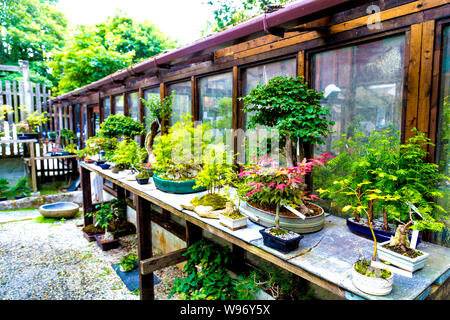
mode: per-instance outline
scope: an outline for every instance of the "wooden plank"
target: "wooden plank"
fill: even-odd
[[[203,237],[202,227],[194,223],[195,222],[189,219],[186,219],[186,240],[187,248],[198,241],[200,241]]]
[[[80,169],[81,186],[83,195],[83,204],[84,222],[84,226],[86,226],[93,223],[93,216],[89,217],[88,218],[87,213],[93,212],[92,197],[91,190],[90,171],[82,166]]]
[[[300,50],[297,57],[297,76],[305,76],[305,54],[304,50]]]
[[[407,85],[407,92],[406,90],[407,97],[405,127],[405,141],[412,136],[411,130],[417,126],[418,102],[420,74],[420,55],[422,44],[422,24],[415,24],[411,26],[409,56],[409,61],[407,61],[408,66]]]
[[[140,273],[144,275],[150,274],[157,270],[183,262],[187,260],[187,256],[182,255],[186,253],[187,249],[183,248],[170,253],[154,257],[140,261]]]
[[[166,97],[168,93],[166,84],[163,82],[161,83],[160,84],[160,97],[161,101]],[[170,114],[169,117],[168,123],[165,123],[164,118],[161,124],[161,135],[166,133],[168,129],[168,127],[170,123]]]
[[[421,58],[420,77],[418,111],[418,117],[417,129],[422,132],[426,133],[427,137],[429,134],[429,117],[431,102],[432,80],[433,61],[434,43],[435,21],[431,20],[423,23],[422,40]]]
[[[141,88],[139,88],[138,95],[138,113],[139,121],[143,124],[145,129],[145,106],[141,99],[144,99],[144,90]],[[140,146],[143,147],[144,147],[145,143],[145,139],[146,135],[140,135]]]
[[[195,76],[191,76],[191,114],[194,122],[195,121],[199,121],[199,107],[198,94],[196,77]]]
[[[140,265],[144,259],[145,260],[152,258],[152,237],[151,216],[150,203],[145,199],[139,196],[137,198],[136,212],[137,226],[138,254]],[[154,300],[153,275],[153,271],[145,274],[141,271],[139,274],[140,282],[140,300]]]

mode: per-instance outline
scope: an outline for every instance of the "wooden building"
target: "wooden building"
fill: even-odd
[[[442,172],[449,174],[448,149],[448,107],[444,107],[444,100],[450,93],[450,0],[386,0],[372,1],[324,0],[303,0],[288,5],[284,8],[262,15],[188,45],[149,59],[83,87],[50,100],[47,105],[55,129],[66,127],[80,133],[82,141],[96,134],[100,123],[110,114],[123,113],[144,122],[145,108],[139,98],[147,99],[151,95],[166,96],[176,90],[172,122],[185,112],[190,112],[195,120],[204,121],[216,120],[221,115],[224,128],[244,128],[246,116],[242,111],[242,103],[238,100],[259,83],[278,75],[304,76],[311,87],[324,92],[326,97],[323,103],[331,107],[335,133],[318,152],[331,150],[331,142],[356,125],[366,132],[391,125],[401,130],[403,141],[411,135],[411,129],[416,128],[426,133],[437,146],[430,148],[430,160],[439,164]],[[435,241],[448,245],[450,236],[444,231]],[[219,101],[229,104],[219,111]],[[448,209],[448,197],[444,200]]]

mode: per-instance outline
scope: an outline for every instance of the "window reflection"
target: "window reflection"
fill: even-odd
[[[174,101],[172,108],[172,113],[170,121],[170,125],[172,125],[181,119],[181,115],[183,115],[187,113],[191,114],[191,84],[190,80],[185,82],[178,83],[168,86],[168,96],[175,90]]]
[[[124,99],[123,95],[117,95],[119,96],[115,96],[115,114],[124,114]]]
[[[127,95],[128,112],[129,114],[127,115],[136,121],[139,121],[139,96],[138,92],[132,92],[134,93],[128,93]]]

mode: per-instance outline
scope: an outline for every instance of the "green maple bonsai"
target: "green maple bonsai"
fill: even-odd
[[[100,129],[97,135],[101,137],[112,138],[119,138],[132,139],[137,135],[144,134],[144,128],[143,124],[135,120],[130,117],[120,114],[114,114],[107,117],[104,122],[100,125]]]
[[[147,156],[147,152],[145,148],[141,148],[135,140],[127,140],[125,139],[118,144],[112,155],[111,159],[115,164],[129,167],[133,170],[139,171],[138,166],[144,162]]]
[[[328,120],[331,115],[328,107],[324,107],[320,104],[323,94],[313,89],[309,89],[303,77],[288,77],[280,76],[270,79],[266,85],[259,84],[256,88],[252,89],[245,97],[241,98],[244,102],[244,112],[251,113],[248,123],[248,128],[255,128],[259,125],[277,129],[281,137],[285,142],[285,150],[287,166],[291,167],[302,161],[305,156],[305,151],[306,144],[323,144],[329,133],[331,133],[330,127],[335,122]],[[298,156],[292,151],[296,149],[295,144],[298,140],[299,152]]]

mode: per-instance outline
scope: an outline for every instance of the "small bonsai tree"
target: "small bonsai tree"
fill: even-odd
[[[6,115],[12,113],[14,111],[12,107],[8,105],[1,105],[0,108],[0,121],[3,121],[6,117]]]
[[[101,151],[105,151],[104,159],[110,160],[114,151],[119,143],[118,139],[114,137],[112,138],[108,138],[97,135],[89,138],[85,143],[86,147],[80,150],[75,152],[78,156],[82,157],[86,156],[90,157],[92,156],[99,155]]]
[[[9,181],[5,178],[0,178],[0,197],[4,197],[5,193],[8,191],[9,187]]]
[[[153,146],[155,138],[159,133],[163,133],[164,127],[169,121],[169,117],[172,112],[172,107],[174,100],[175,91],[173,91],[170,96],[163,98],[162,100],[158,97],[154,96],[150,96],[149,100],[147,101],[141,98],[141,100],[147,108],[149,116],[145,116],[145,121],[148,126],[150,130],[147,134],[145,140],[145,146],[147,150],[148,154],[148,164],[151,165],[156,161],[156,157],[153,151]]]
[[[19,132],[26,133],[31,133],[35,132],[36,128],[41,125],[45,124],[46,122],[50,120],[50,118],[46,116],[46,112],[41,113],[37,110],[32,113],[30,113],[27,109],[23,107],[19,107],[20,110],[24,112],[26,116],[25,120],[23,120],[17,124],[17,129]]]
[[[324,140],[331,131],[329,127],[335,123],[329,120],[330,114],[328,107],[321,106],[320,102],[323,97],[323,94],[309,88],[303,77],[296,78],[279,76],[270,79],[266,85],[259,85],[242,98],[244,102],[244,112],[251,113],[248,123],[248,128],[255,128],[259,125],[265,126],[277,129],[280,135],[285,141],[285,150],[287,167],[293,167],[297,162],[301,162],[305,156],[305,144],[309,143],[314,144],[324,144]],[[296,149],[295,144],[298,140],[299,152],[298,156],[292,151]]]
[[[202,156],[207,145],[211,144],[212,138],[210,134],[210,125],[204,122],[200,125],[194,126],[191,115],[187,114],[182,116],[180,120],[170,127],[168,133],[154,139],[156,143],[154,150],[156,157],[156,161],[153,166],[158,175],[166,179],[177,181],[182,181],[194,179],[202,168]]]
[[[18,183],[11,188],[11,192],[17,196],[27,196],[31,191],[31,190],[28,179],[27,177],[23,177],[17,182]]]
[[[130,117],[120,114],[108,116],[106,120],[100,125],[100,129],[97,135],[101,137],[112,138],[118,138],[122,137],[128,140],[133,138],[137,135],[144,134],[144,128],[143,124],[135,120]]]
[[[138,144],[135,140],[124,140],[119,143],[117,147],[114,151],[111,160],[118,165],[127,166],[134,170],[138,171],[138,165],[143,163],[147,156],[147,152],[144,148],[140,148]]]
[[[126,218],[125,204],[123,200],[113,199],[112,201],[98,205],[98,210],[87,214],[90,217],[95,215],[95,221],[94,226],[99,227],[105,230],[104,240],[110,240],[115,239],[113,235],[110,231],[117,225]]]

